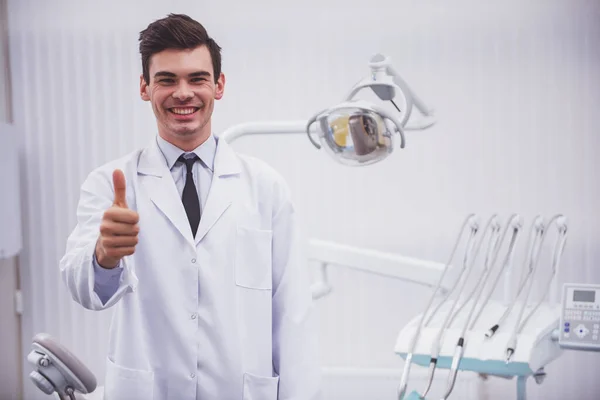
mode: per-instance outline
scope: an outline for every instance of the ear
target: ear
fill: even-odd
[[[216,83],[215,98],[216,100],[220,100],[223,96],[224,95],[225,79],[225,74],[221,73]]]
[[[142,100],[146,101],[150,101],[150,98],[148,94],[148,86],[142,74],[141,76],[140,74],[140,95]]]

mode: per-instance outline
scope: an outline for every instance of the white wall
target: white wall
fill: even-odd
[[[0,364],[0,399],[20,399],[22,387],[21,380],[20,331],[20,318],[16,312],[15,301],[15,296],[18,286],[18,257],[4,258],[7,254],[0,254],[0,352],[3,360]],[[6,9],[6,0],[0,0],[0,124],[12,122],[11,111],[8,59],[8,33]],[[0,227],[4,226],[6,222],[2,218],[6,213],[2,213],[0,220]],[[5,207],[6,203],[2,202],[2,196],[0,196],[0,206]],[[0,173],[13,173],[3,169]],[[3,144],[8,142],[2,139]]]
[[[560,211],[568,216],[571,230],[559,281],[600,282],[598,240],[600,184],[595,174],[600,169],[597,107],[600,103],[600,6],[594,1],[553,0],[488,2],[473,0],[438,1],[378,0],[371,1],[309,0],[301,2],[177,1],[167,7],[163,2],[117,2],[8,0],[12,26],[11,53],[16,123],[23,129],[28,161],[24,269],[26,297],[25,338],[43,330],[58,336],[101,375],[109,313],[84,312],[64,292],[57,268],[69,230],[73,228],[79,185],[92,168],[146,143],[155,131],[151,110],[137,98],[137,85],[140,69],[136,35],[152,20],[171,12],[185,12],[203,22],[222,47],[227,84],[225,98],[216,105],[215,133],[237,123],[260,119],[306,119],[314,112],[341,100],[352,84],[367,74],[369,56],[380,51],[392,57],[394,64],[419,95],[437,110],[440,123],[426,132],[409,133],[407,147],[383,163],[360,169],[342,168],[314,150],[305,137],[253,137],[234,144],[238,150],[264,158],[289,180],[310,236],[440,261],[447,259],[460,223],[468,213],[520,213],[530,221],[538,212],[548,217]],[[353,272],[335,271],[336,292],[320,303],[323,366],[402,368],[402,362],[392,352],[397,331],[421,309],[428,294],[411,285]],[[528,383],[532,399],[591,398],[584,393],[600,393],[597,355],[570,352],[548,367],[548,380],[541,386]],[[515,381],[492,382],[491,399],[513,396]],[[392,384],[369,398],[394,398]]]
[[[0,82],[0,121],[7,122],[11,121],[11,110],[9,76],[9,72],[8,67],[9,63],[8,56],[8,28],[7,5],[7,0],[0,0]]]

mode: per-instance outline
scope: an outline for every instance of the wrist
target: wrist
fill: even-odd
[[[98,264],[101,268],[108,269],[112,269],[116,268],[119,264],[120,259],[116,259],[106,256],[105,252],[100,248],[99,244],[97,244],[95,250],[95,257]]]

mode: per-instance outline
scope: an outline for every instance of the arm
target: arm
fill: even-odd
[[[296,217],[287,187],[284,187],[282,201],[273,218],[273,244],[272,248],[273,290],[273,366],[279,377],[279,400],[311,400],[320,398],[320,373],[316,326],[314,322],[313,303],[310,289],[306,259],[300,251],[300,246],[296,223]]]
[[[128,291],[134,289],[137,284],[137,279],[132,270],[132,257],[123,257],[116,263],[117,267],[110,269],[103,269],[96,258],[96,248],[100,238],[100,227],[108,210],[114,206],[114,190],[105,174],[95,170],[86,180],[82,186],[79,203],[77,209],[77,224],[67,240],[66,252],[60,262],[61,275],[73,299],[87,309],[99,310],[111,307]]]

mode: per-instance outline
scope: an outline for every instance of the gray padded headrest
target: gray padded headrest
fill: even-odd
[[[88,392],[89,393],[93,392],[96,389],[97,383],[95,376],[78,358],[56,340],[47,333],[39,333],[33,339],[33,343],[36,343],[47,349],[61,361],[82,383]]]

